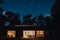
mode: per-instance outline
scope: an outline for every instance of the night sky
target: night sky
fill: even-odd
[[[11,11],[17,13],[19,13],[22,20],[23,15],[30,14],[34,15],[32,16],[37,16],[41,13],[43,13],[44,16],[50,15],[51,13],[51,11],[50,11],[53,4],[54,6],[55,0],[4,0],[4,3],[2,4],[0,4],[0,8],[1,6],[4,10],[5,11]]]

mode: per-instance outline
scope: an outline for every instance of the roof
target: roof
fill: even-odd
[[[39,25],[15,25],[15,27],[25,30],[38,30],[43,29],[45,28]]]

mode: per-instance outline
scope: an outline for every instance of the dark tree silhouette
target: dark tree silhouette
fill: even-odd
[[[54,27],[53,25],[54,29],[55,33],[54,31],[55,38],[57,40],[59,40],[60,38],[59,39],[60,35],[60,30],[59,32],[60,28],[60,1],[58,0],[56,0],[56,2],[53,6],[51,10],[52,14],[51,15],[54,21],[53,22]]]
[[[2,15],[3,14],[3,10],[0,6],[0,15]]]
[[[3,0],[0,0],[0,4],[4,2]]]
[[[11,21],[11,24],[9,25],[21,25],[21,23],[19,19],[19,15],[17,14],[15,14],[15,19],[14,17]]]
[[[53,36],[54,38],[53,33],[54,29],[53,24],[53,20],[51,16],[46,16],[45,19],[45,28],[46,32],[50,33],[49,34],[48,37],[46,33],[46,37],[45,35],[46,39],[46,40],[50,40],[49,39],[53,40]],[[47,30],[48,30],[49,31],[47,31]]]
[[[3,10],[4,9],[0,8],[0,36],[2,37],[5,33],[5,28],[4,24],[6,20],[6,18],[3,14]]]
[[[47,17],[46,15],[45,20],[46,29],[51,30],[53,29],[53,24],[52,26],[53,21],[52,17],[48,16]]]
[[[7,21],[9,25],[7,26],[11,27],[14,27],[16,25],[20,25],[21,23],[19,19],[19,15],[9,11],[8,11],[4,14],[6,14],[6,23]]]
[[[51,10],[52,14],[51,15],[54,20],[55,23],[54,23],[57,28],[60,26],[59,22],[60,24],[60,17],[59,19],[60,15],[60,3],[59,5],[60,1],[58,0],[56,0],[56,2],[53,6]]]
[[[36,17],[33,17],[31,20],[32,24],[34,25],[38,24],[36,22]]]
[[[36,19],[36,17],[33,17],[33,19],[31,14],[27,14],[29,15],[24,15],[23,18],[23,24],[26,25],[33,25],[35,23]]]
[[[29,15],[24,15],[23,18],[23,24],[25,25],[29,25],[29,21],[31,20],[31,17],[32,15],[27,14]]]
[[[44,18],[43,14],[40,14],[38,17],[38,25],[44,25]]]

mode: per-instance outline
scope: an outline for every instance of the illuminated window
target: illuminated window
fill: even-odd
[[[44,37],[44,31],[42,30],[37,30],[36,33],[36,37]]]
[[[7,37],[15,37],[16,35],[16,31],[14,30],[10,30],[8,31],[7,32]]]
[[[35,36],[35,31],[33,30],[23,30],[23,38],[34,38]]]

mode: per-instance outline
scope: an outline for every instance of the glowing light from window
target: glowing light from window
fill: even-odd
[[[7,37],[15,37],[16,35],[16,31],[14,30],[10,30],[8,31],[7,32]]]
[[[36,33],[36,37],[44,37],[44,30],[37,30]]]
[[[23,30],[23,38],[34,38],[35,36],[35,31],[33,30]]]

